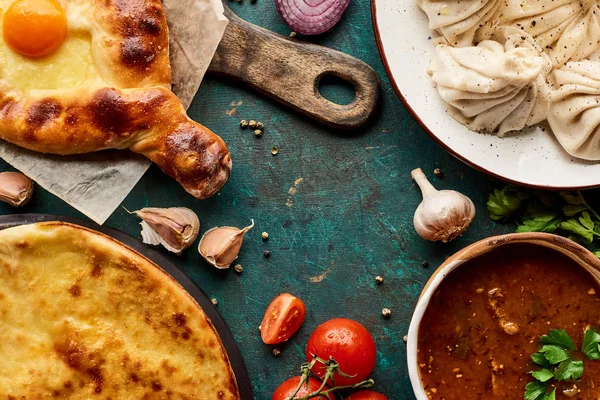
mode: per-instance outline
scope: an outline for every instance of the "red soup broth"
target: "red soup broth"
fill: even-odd
[[[592,275],[569,258],[556,251],[539,246],[514,244],[505,246],[464,264],[449,274],[442,282],[432,297],[419,328],[418,357],[420,376],[427,395],[432,399],[523,399],[526,384],[532,380],[530,372],[537,369],[530,356],[541,348],[537,340],[551,329],[565,329],[579,348],[588,325],[597,329],[600,325],[600,287]],[[575,383],[557,383],[557,399],[600,399],[600,362],[584,359],[584,375]],[[576,384],[576,394],[570,398],[562,392],[566,389],[572,389]]]

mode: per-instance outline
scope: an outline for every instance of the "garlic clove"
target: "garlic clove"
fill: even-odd
[[[193,211],[187,208],[179,207],[172,208],[146,208],[133,212],[143,220],[140,224],[143,227],[141,233],[143,242],[147,244],[156,245],[160,244],[168,250],[175,253],[179,254],[185,249],[191,246],[197,237],[199,232],[200,224],[198,217]]]
[[[219,269],[227,269],[238,257],[243,241],[245,234],[254,227],[254,219],[250,225],[242,229],[227,226],[223,227],[216,227],[209,230],[204,234],[200,241],[198,249],[202,257],[213,266]]]
[[[410,173],[420,188],[423,196],[423,200],[418,207],[414,215],[413,222],[415,229],[421,238],[432,241],[441,241],[445,243],[453,240],[464,232],[472,221],[475,215],[475,207],[472,201],[466,196],[454,190],[443,190],[439,191],[432,186],[420,168],[417,168]]]
[[[2,172],[0,175],[0,200],[15,207],[24,206],[29,202],[33,193],[33,182],[30,178],[19,172]]]

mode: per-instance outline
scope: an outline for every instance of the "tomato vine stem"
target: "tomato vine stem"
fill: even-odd
[[[338,363],[332,358],[328,361],[315,356],[311,362],[303,363],[301,367],[301,377],[299,385],[291,396],[285,399],[288,400],[308,400],[317,397],[329,398],[328,394],[343,390],[361,388],[368,388],[374,386],[374,381],[372,378],[355,384],[342,386],[335,386],[326,390],[327,381],[334,382],[333,378],[336,373],[344,377],[353,377],[341,371]],[[299,397],[295,397],[305,383],[308,390],[309,386],[308,383],[312,369],[318,362],[326,366],[326,372],[323,378],[321,386],[315,391]]]

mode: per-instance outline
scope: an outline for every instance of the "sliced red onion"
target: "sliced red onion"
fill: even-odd
[[[316,35],[327,31],[337,24],[350,4],[351,0],[275,0],[278,11],[283,19],[290,28],[299,33],[307,35]]]

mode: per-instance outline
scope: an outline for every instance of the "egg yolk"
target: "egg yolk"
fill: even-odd
[[[47,56],[56,51],[66,39],[67,23],[65,12],[58,0],[16,0],[9,6],[4,15],[3,24],[3,34],[5,42],[16,52],[24,56],[35,58]]]

